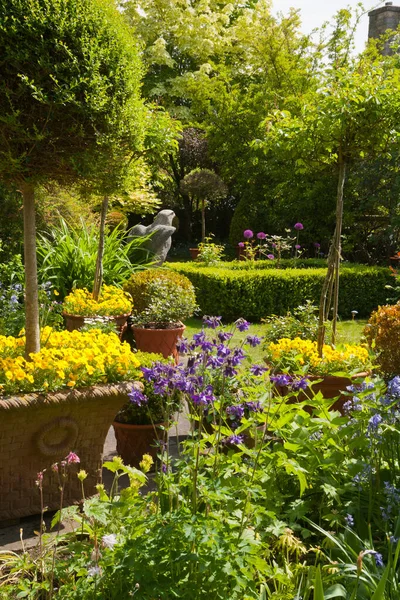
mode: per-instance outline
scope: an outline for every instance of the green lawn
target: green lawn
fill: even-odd
[[[361,320],[356,320],[340,321],[338,324],[338,338],[337,343],[359,343],[361,340],[362,333],[367,321]],[[248,331],[240,332],[235,328],[233,324],[223,324],[228,331],[230,327],[235,332],[231,342],[238,344],[249,334],[254,335],[263,336],[268,328],[268,324],[252,324]],[[193,334],[199,332],[202,327],[202,320],[193,318],[185,322],[186,329],[185,336],[191,338]],[[255,348],[248,347],[249,353],[254,361],[258,361],[262,359],[263,353],[260,345]]]

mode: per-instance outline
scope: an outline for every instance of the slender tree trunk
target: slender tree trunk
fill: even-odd
[[[100,294],[102,284],[103,276],[103,262],[105,239],[105,223],[108,207],[109,200],[108,196],[104,196],[102,203],[101,210],[101,215],[99,237],[99,242],[97,255],[95,276],[94,280],[93,293],[93,299],[98,301]]]
[[[335,257],[335,293],[334,295],[332,333],[332,344],[335,344],[336,338],[338,313],[339,295],[339,281],[341,252],[341,238],[343,218],[344,188],[346,173],[346,164],[340,150],[339,155],[339,172],[337,194],[336,221],[336,232]]]
[[[26,335],[26,340],[25,355],[28,359],[30,353],[36,353],[40,351],[40,336],[39,313],[37,270],[36,241],[35,206],[34,185],[24,182],[21,186],[20,190],[23,197],[24,235],[24,252],[25,274],[25,307],[26,323],[25,327]]]
[[[332,343],[335,343],[336,336],[339,290],[339,280],[341,249],[341,239],[343,216],[343,206],[344,188],[346,172],[346,165],[340,148],[338,159],[338,164],[339,170],[338,179],[336,209],[336,227],[328,257],[327,273],[323,285],[321,293],[319,311],[319,319],[317,343],[319,356],[322,356],[322,351],[325,340],[326,322],[328,320],[331,301],[332,288],[334,292],[332,334]],[[326,301],[329,295],[329,302]]]
[[[205,240],[205,201],[206,200],[202,199],[201,204],[201,216],[202,224],[201,222],[202,232],[202,241],[204,244]]]

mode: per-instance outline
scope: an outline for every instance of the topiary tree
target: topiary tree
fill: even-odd
[[[216,200],[223,197],[227,194],[227,187],[220,177],[214,172],[208,169],[195,169],[185,176],[181,182],[180,187],[182,193],[190,195],[194,197],[201,202],[202,232],[202,243],[205,243],[205,212],[206,202],[209,201]]]
[[[35,212],[35,189],[40,183],[51,180],[63,184],[81,179],[90,182],[92,189],[106,196],[121,186],[131,166],[133,154],[140,148],[143,135],[143,107],[139,93],[141,69],[137,50],[119,12],[109,0],[2,0],[0,8],[0,179],[12,188],[20,191],[23,197],[24,227],[24,250],[26,282],[26,354],[39,351],[40,347],[37,282]]]

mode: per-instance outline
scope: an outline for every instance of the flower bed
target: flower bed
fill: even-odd
[[[116,316],[130,314],[132,307],[132,299],[129,294],[114,286],[103,285],[100,297],[98,301],[94,300],[91,293],[85,288],[82,289],[76,288],[64,299],[63,308],[64,313],[71,315],[87,317],[100,316]]]

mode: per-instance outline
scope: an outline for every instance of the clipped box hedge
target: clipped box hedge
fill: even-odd
[[[255,321],[272,314],[281,315],[309,300],[318,305],[321,290],[326,271],[324,268],[292,269],[248,269],[233,269],[226,267],[227,263],[216,267],[206,267],[191,263],[168,263],[169,267],[187,276],[195,286],[197,299],[202,314],[221,315],[225,321],[231,321],[241,317]],[[393,281],[389,269],[384,267],[370,267],[359,265],[342,267],[340,278],[339,311],[340,316],[345,319],[351,318],[351,311],[357,309],[359,317],[368,317],[378,306],[386,303],[387,293],[385,286]]]

